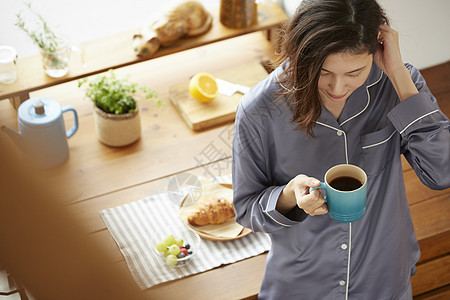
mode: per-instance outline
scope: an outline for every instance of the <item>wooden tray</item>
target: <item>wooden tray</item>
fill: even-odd
[[[171,102],[190,128],[195,131],[204,129],[234,120],[237,106],[243,95],[237,92],[231,96],[227,96],[219,94],[215,99],[207,103],[202,103],[195,100],[190,94],[188,89],[189,79],[185,82],[180,83],[169,88],[169,97]],[[222,71],[216,74],[211,74],[216,77],[233,83],[237,83],[251,87],[266,77],[267,73],[263,66],[258,61],[253,63],[239,66]]]
[[[251,229],[245,228],[241,231],[239,235],[233,238],[226,237],[222,237],[209,234],[200,230],[195,226],[189,224],[189,223],[185,222],[184,223],[187,227],[195,232],[201,237],[209,240],[216,241],[229,241],[238,239],[243,237],[251,233]],[[219,184],[227,188],[232,188],[232,184],[221,183]],[[180,207],[183,207],[188,194],[181,200]],[[217,226],[221,226],[220,223],[219,225],[215,225]]]

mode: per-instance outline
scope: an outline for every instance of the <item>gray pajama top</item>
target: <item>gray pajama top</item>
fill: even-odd
[[[415,271],[415,264],[421,255],[415,235],[405,191],[401,160],[402,153],[423,183],[433,189],[444,189],[450,187],[450,144],[449,119],[441,112],[418,69],[406,64],[419,93],[401,102],[387,76],[374,63],[366,82],[351,94],[338,120],[324,107],[320,116],[313,129],[315,138],[305,136],[303,132],[297,131],[291,122],[292,112],[283,104],[273,102],[280,87],[277,77],[281,75],[284,63],[254,87],[241,100],[236,113],[232,169],[235,208],[237,222],[253,230],[269,233],[272,243],[267,259],[266,270],[259,295],[259,299],[403,299],[409,286],[410,277]],[[321,180],[330,167],[344,163],[359,165],[368,175],[367,211],[361,219],[351,224],[338,223],[327,215],[307,216],[298,206],[284,216],[275,209],[279,195],[285,185],[298,174],[304,174]]]

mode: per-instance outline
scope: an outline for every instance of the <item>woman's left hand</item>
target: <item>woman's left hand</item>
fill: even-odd
[[[383,72],[388,76],[396,91],[400,101],[402,101],[418,93],[418,91],[412,79],[409,71],[405,66],[402,60],[399,44],[399,36],[398,32],[394,30],[387,25],[384,24],[379,27],[379,34],[378,38],[379,42],[378,48],[374,56],[374,61]]]
[[[405,68],[402,59],[399,44],[399,36],[398,32],[393,29],[386,24],[382,24],[379,28],[379,34],[378,39],[379,43],[378,48],[374,56],[375,63],[386,73],[389,77],[399,70],[403,70]]]

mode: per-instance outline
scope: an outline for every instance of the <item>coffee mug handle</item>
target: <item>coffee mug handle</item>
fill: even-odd
[[[326,192],[326,189],[327,185],[323,182],[321,182],[319,186],[315,187],[310,187],[309,189],[309,193],[310,193],[315,190],[318,189],[324,189]],[[327,201],[327,196],[325,192],[324,196],[325,204]]]

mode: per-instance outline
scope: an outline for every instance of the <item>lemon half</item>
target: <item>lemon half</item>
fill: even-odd
[[[194,75],[191,79],[189,83],[189,91],[192,96],[198,101],[203,102],[208,102],[212,100],[217,97],[218,93],[218,86],[214,76],[210,74],[205,72],[201,72]]]

